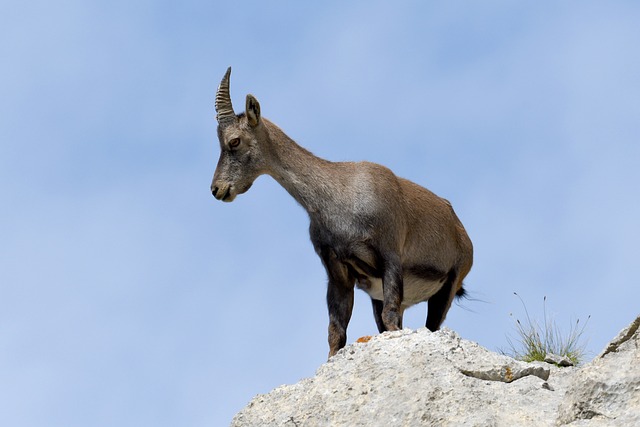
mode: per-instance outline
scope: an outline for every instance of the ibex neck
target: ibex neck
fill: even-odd
[[[287,190],[310,214],[319,211],[323,203],[330,198],[332,190],[331,170],[335,164],[316,156],[296,143],[278,128],[274,126],[270,131],[273,150],[269,174]]]

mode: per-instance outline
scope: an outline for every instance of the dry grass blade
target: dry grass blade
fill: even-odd
[[[522,304],[525,312],[526,322],[515,319],[515,328],[518,339],[514,340],[508,335],[506,337],[508,348],[498,350],[502,353],[526,362],[537,361],[543,361],[548,353],[560,356],[567,356],[576,366],[584,361],[586,343],[582,341],[583,334],[590,317],[581,325],[579,319],[572,323],[568,331],[563,333],[554,320],[548,316],[546,308],[546,295],[543,300],[543,321],[542,325],[531,319],[525,303],[519,295],[514,292]]]

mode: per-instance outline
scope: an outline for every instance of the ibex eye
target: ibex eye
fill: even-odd
[[[230,148],[237,148],[239,146],[240,142],[240,138],[233,138],[229,143]]]

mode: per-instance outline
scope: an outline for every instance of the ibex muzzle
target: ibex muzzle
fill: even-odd
[[[428,301],[427,327],[434,332],[441,326],[455,296],[464,295],[463,280],[471,269],[473,256],[472,243],[449,202],[417,184],[397,176],[384,166],[367,162],[330,162],[317,157],[297,144],[275,125],[261,116],[259,102],[251,95],[246,96],[246,113],[234,114],[229,92],[230,67],[223,78],[216,95],[216,107],[221,154],[210,188],[217,199],[229,202],[248,190],[255,179],[262,174],[268,174],[281,184],[309,214],[311,240],[326,269],[328,277],[327,300],[329,315],[329,356],[333,355],[346,344],[346,332],[353,308],[354,286],[364,290],[371,298],[375,321],[380,332],[402,328],[403,311],[408,307],[421,302]]]

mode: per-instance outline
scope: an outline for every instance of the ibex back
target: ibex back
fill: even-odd
[[[309,214],[311,240],[326,269],[328,277],[327,301],[329,314],[328,337],[331,357],[345,345],[347,328],[352,312],[355,286],[367,292],[371,298],[375,320],[380,332],[401,329],[404,309],[417,303],[428,301],[426,327],[435,332],[441,325],[455,296],[463,294],[462,281],[472,267],[473,250],[471,241],[448,201],[412,182],[398,177],[384,166],[367,162],[330,162],[317,157],[298,145],[279,128],[262,116],[257,99],[251,95],[246,96],[246,113],[235,115],[229,92],[230,67],[223,78],[217,92],[215,104],[221,153],[211,187],[215,199],[229,202],[248,190],[258,176],[266,173],[279,182]]]

